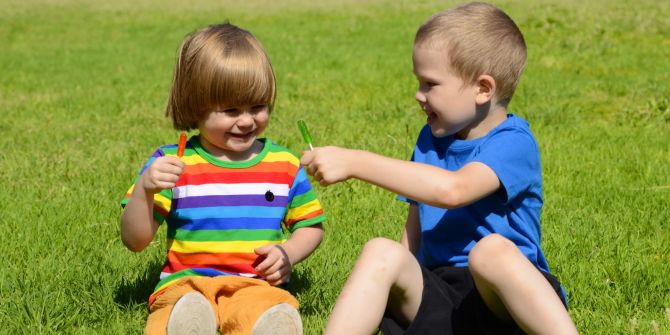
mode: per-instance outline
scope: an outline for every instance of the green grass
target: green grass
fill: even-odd
[[[202,1],[189,6],[177,1],[125,1],[95,4],[84,0],[0,2],[0,252],[2,259],[0,281],[0,334],[106,334],[141,333],[146,317],[146,300],[156,280],[165,247],[163,230],[148,249],[136,255],[125,249],[119,239],[119,201],[143,162],[158,145],[176,142],[177,134],[162,115],[176,50],[186,32],[226,19],[252,31],[266,47],[277,73],[279,93],[268,136],[298,152],[305,148],[294,122],[300,117],[307,121],[316,145],[333,144],[366,149],[399,158],[408,159],[423,119],[413,98],[416,85],[411,69],[412,36],[425,17],[455,2],[387,2],[314,4],[297,0],[284,4],[250,1],[240,5]],[[510,110],[529,120],[540,143],[544,177],[543,246],[553,271],[567,288],[573,320],[584,334],[654,334],[651,323],[656,322],[662,334],[670,334],[670,253],[670,15],[670,3],[650,0],[593,2],[571,0],[550,2],[501,1],[497,3],[515,19],[526,36],[530,60]],[[399,237],[407,208],[389,193],[354,180],[329,188],[315,187],[329,216],[325,241],[312,257],[297,267],[292,287],[300,301],[307,335],[319,333],[363,243],[374,236]]]

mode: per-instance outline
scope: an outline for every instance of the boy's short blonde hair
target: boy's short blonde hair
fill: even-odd
[[[501,10],[494,6],[486,3],[473,2],[448,10],[439,13],[431,17],[418,29],[415,39],[415,46],[424,46],[441,48],[447,53],[449,69],[468,84],[474,84],[479,75],[488,74],[495,79],[497,87],[495,97],[498,103],[506,106],[510,101],[514,93],[525,65],[527,55],[525,42],[522,34],[512,19]]]
[[[276,92],[275,76],[270,62],[259,41],[247,31],[228,23],[206,27],[187,36],[180,48],[174,72],[171,90],[165,114],[172,118],[174,128],[181,130],[189,130],[197,128],[199,121],[203,119],[211,112],[227,106],[268,105],[271,111],[274,104]]]

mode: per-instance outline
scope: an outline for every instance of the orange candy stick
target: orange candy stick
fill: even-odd
[[[187,138],[187,136],[185,132],[182,132],[180,135],[177,152],[177,156],[180,158],[183,157],[184,152],[186,144]]]

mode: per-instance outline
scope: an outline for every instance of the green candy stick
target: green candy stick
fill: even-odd
[[[312,149],[313,151],[312,140],[311,135],[310,135],[306,125],[304,121],[302,120],[298,120],[298,126],[302,135],[303,138],[308,145],[311,151]]]

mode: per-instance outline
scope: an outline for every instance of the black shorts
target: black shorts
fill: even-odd
[[[509,324],[497,318],[485,304],[475,287],[473,279],[467,267],[442,267],[431,271],[421,266],[424,285],[421,303],[414,321],[406,328],[392,318],[391,313],[386,313],[380,325],[380,329],[384,335],[415,334],[429,335],[434,334],[523,334],[516,324]],[[541,271],[565,305],[561,286],[558,280],[550,274]]]

